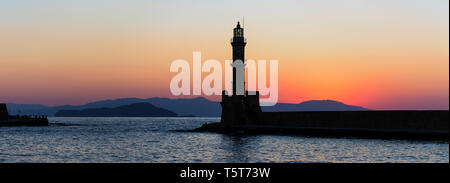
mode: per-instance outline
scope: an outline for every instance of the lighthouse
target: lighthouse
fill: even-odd
[[[246,41],[244,36],[244,32],[243,28],[241,28],[240,24],[238,21],[236,28],[234,28],[233,34],[233,38],[231,39],[231,43],[233,51],[233,59],[232,57],[233,63],[232,62],[233,72],[233,95],[244,95],[245,87],[245,81],[244,83],[245,77],[245,51]]]
[[[245,90],[245,52],[246,40],[244,36],[244,30],[238,21],[236,26],[233,30],[233,36],[231,40],[232,50],[232,57],[233,63],[229,66],[233,68],[233,78],[232,82],[233,86],[232,91],[232,95],[229,97],[227,91],[222,91],[222,96],[221,107],[222,105],[221,123],[223,126],[230,127],[237,127],[250,124],[254,119],[261,111],[261,108],[259,102],[259,91],[252,91],[250,92]]]

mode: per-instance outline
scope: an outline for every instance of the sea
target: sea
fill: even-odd
[[[219,122],[221,118],[200,118],[196,117],[176,118],[119,118],[49,117],[50,126],[40,127],[0,127],[0,163],[27,163],[42,162],[57,163],[61,162],[90,163],[195,163],[321,163],[449,163],[449,146],[448,141],[423,141],[346,138],[312,137],[296,135],[273,134],[269,135],[221,134],[209,132],[189,132],[205,123]]]

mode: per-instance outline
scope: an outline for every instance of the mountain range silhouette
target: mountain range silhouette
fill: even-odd
[[[77,106],[71,105],[54,106],[52,107],[39,104],[21,104],[7,103],[10,114],[33,115],[43,115],[54,116],[59,110],[80,110],[92,108],[113,108],[125,105],[140,103],[150,103],[157,107],[166,109],[174,112],[181,116],[213,117],[220,117],[221,113],[221,106],[219,102],[207,100],[208,99],[202,97],[187,99],[174,99],[154,97],[145,99],[135,98],[122,98],[111,100],[103,100]],[[283,111],[348,111],[369,110],[363,107],[344,104],[344,103],[332,100],[312,100],[310,101],[305,101],[297,104],[285,103],[279,103],[274,106],[266,107],[262,107],[262,110],[266,112]]]
[[[175,117],[179,116],[176,113],[166,109],[157,107],[149,103],[141,102],[142,103],[137,103],[111,108],[104,107],[100,108],[89,108],[81,110],[61,110],[56,112],[55,116],[60,117],[58,116],[65,117]]]

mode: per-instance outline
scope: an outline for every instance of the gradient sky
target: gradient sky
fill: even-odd
[[[172,97],[169,91],[170,80],[176,73],[169,73],[170,63],[176,59],[184,59],[192,62],[192,51],[201,51],[204,59],[216,59],[220,61],[231,58],[231,46],[229,42],[235,22],[245,16],[245,35],[248,41],[246,52],[247,59],[279,59],[279,84],[280,102],[296,103],[314,99],[331,99],[375,109],[449,109],[449,0],[307,0],[279,0],[275,1],[255,0],[244,1],[240,0],[217,1],[211,0],[155,0],[151,1],[137,0],[1,0],[0,5],[0,102],[37,103],[49,105],[82,104],[96,100],[126,97]]]

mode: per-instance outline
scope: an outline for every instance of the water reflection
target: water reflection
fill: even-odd
[[[248,139],[242,136],[238,135],[223,135],[222,134],[220,143],[221,142],[220,146],[226,151],[227,157],[227,161],[231,163],[240,162],[248,162],[248,151],[246,148]]]

